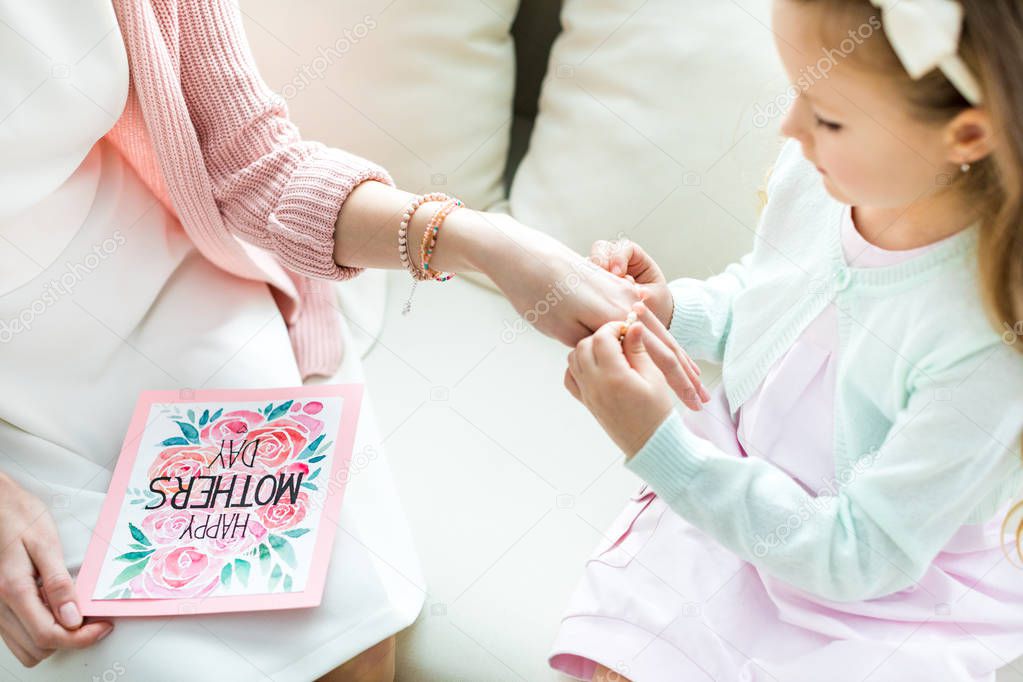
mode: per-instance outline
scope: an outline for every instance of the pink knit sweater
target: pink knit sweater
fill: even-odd
[[[301,139],[282,98],[271,91],[259,76],[243,32],[238,8],[232,0],[113,0],[129,59],[131,83],[127,106],[108,137],[163,203],[175,214],[199,251],[215,265],[237,276],[270,283],[289,330],[298,365],[304,378],[314,374],[331,375],[340,363],[342,352],[339,313],[328,280],[349,279],[362,269],[338,266],[333,259],[335,222],[343,202],[355,186],[369,178],[394,185],[387,171],[353,154]]]

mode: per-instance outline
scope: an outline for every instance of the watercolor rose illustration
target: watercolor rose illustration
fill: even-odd
[[[148,512],[136,523],[127,523],[127,551],[114,558],[127,564],[113,580],[106,599],[137,598],[200,598],[241,589],[251,592],[291,591],[297,562],[293,544],[308,533],[309,491],[317,491],[323,461],[330,453],[334,442],[325,442],[322,402],[290,400],[256,409],[186,411],[169,414],[168,426],[176,431],[158,444],[161,449],[148,469],[149,480],[169,476],[169,481],[156,481],[152,490],[164,492],[163,503]],[[247,476],[253,486],[265,476],[302,481],[299,489],[288,488],[275,504],[260,504],[244,508],[228,506],[227,494],[216,497],[214,507],[174,509],[169,502],[173,494],[188,487],[194,477],[221,475],[221,486],[235,474],[239,475],[231,498],[236,502]],[[129,488],[130,504],[151,506],[162,501],[159,493]],[[215,537],[198,537],[190,531],[204,523],[215,526],[220,521]],[[228,451],[258,440],[258,445],[231,461]],[[233,531],[227,538],[220,530],[234,522]],[[256,570],[262,583],[249,584]]]

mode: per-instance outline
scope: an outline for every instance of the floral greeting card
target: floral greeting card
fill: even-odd
[[[140,397],[95,530],[76,582],[79,606],[84,615],[164,615],[305,607],[319,605],[344,490],[362,395],[362,385],[327,385],[277,389],[146,392]]]

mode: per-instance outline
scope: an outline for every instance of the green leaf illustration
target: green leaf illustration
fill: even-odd
[[[223,412],[223,408],[220,409],[219,409],[210,417],[210,421],[215,421],[220,418]]]
[[[290,592],[292,589],[292,577],[289,575],[284,578],[283,585],[283,590],[286,592]]]
[[[188,445],[189,441],[184,438],[180,437],[172,437],[165,440],[161,442],[161,446],[167,447]]]
[[[286,414],[294,402],[293,400],[288,400],[267,413],[267,421],[272,421]]]
[[[150,549],[143,551],[136,551],[125,553],[116,557],[115,560],[126,561],[136,561],[148,556],[153,553],[156,549]]]
[[[210,413],[207,408],[202,414],[199,421],[199,426],[201,427],[206,425],[209,421],[210,417]]]
[[[326,458],[326,455],[319,455],[317,456],[312,458],[307,461],[310,463],[315,463],[320,461]]]
[[[270,563],[270,553],[268,547],[262,543],[259,546],[259,555],[261,571],[265,574],[268,572]]]
[[[152,547],[152,544],[145,534],[133,524],[130,521],[128,524],[130,533],[136,541],[148,547]]]
[[[294,529],[290,529],[283,532],[283,534],[293,538],[297,538],[309,532],[310,528],[298,528]]]
[[[304,459],[314,454],[324,439],[326,434],[321,434],[315,439],[303,450],[298,459]]]
[[[223,567],[221,571],[220,578],[221,583],[225,586],[230,586],[230,584],[232,573],[232,563],[226,563]]]
[[[279,535],[269,534],[269,543],[287,564],[293,568],[297,565],[296,557],[293,548],[287,539]]]
[[[303,482],[300,487],[307,488],[313,490],[318,490],[318,488],[315,484],[307,482]]]
[[[268,588],[271,591],[273,591],[280,580],[282,576],[282,571],[279,565],[275,565],[269,579]]]
[[[185,438],[191,443],[198,443],[199,433],[197,429],[191,424],[180,421],[176,421]]]
[[[187,412],[188,417],[190,422],[194,423],[195,421],[195,413],[193,409],[189,409]]]
[[[249,562],[242,559],[235,559],[234,564],[234,572],[241,582],[243,586],[247,586],[248,579],[250,571],[250,566]]]
[[[111,585],[118,585],[131,579],[140,574],[147,564],[149,560],[149,557],[147,557],[140,562],[130,565],[120,572]]]

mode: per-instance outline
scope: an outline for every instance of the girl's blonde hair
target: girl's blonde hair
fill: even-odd
[[[1000,334],[1008,329],[1015,348],[1023,353],[1023,341],[1015,344],[1016,336],[1023,336],[1023,212],[1023,52],[1023,4],[1016,0],[959,0],[966,11],[959,54],[981,81],[985,107],[992,121],[996,142],[993,153],[950,182],[950,190],[964,192],[981,211],[978,253],[981,291],[989,319]],[[917,80],[911,79],[881,31],[877,37],[865,41],[849,57],[889,76],[906,96],[916,116],[929,122],[946,122],[971,105],[938,69]],[[878,25],[879,11],[867,0],[791,0],[819,9],[826,45],[842,40],[850,28]],[[1015,528],[1015,550],[1023,562],[1023,519]],[[1003,537],[1010,518],[1023,510],[1022,500],[1011,508],[1002,524]]]

